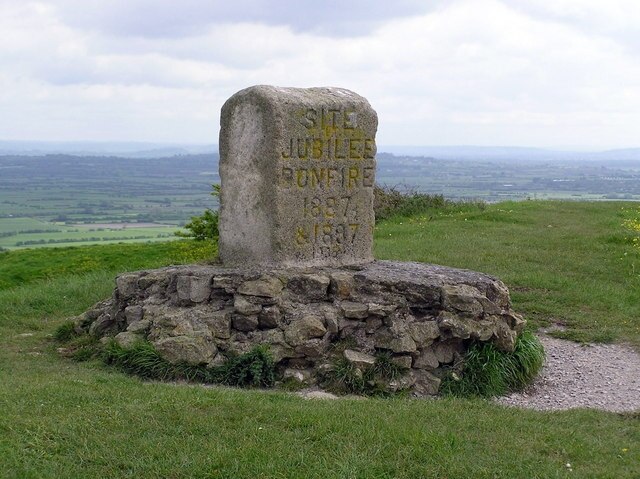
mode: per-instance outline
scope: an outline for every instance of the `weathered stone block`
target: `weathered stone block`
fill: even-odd
[[[432,370],[437,369],[440,363],[433,349],[431,348],[426,348],[421,351],[419,356],[414,360],[413,367],[417,369],[425,369]]]
[[[329,277],[317,274],[304,274],[292,277],[287,284],[287,288],[294,293],[303,296],[308,300],[312,301],[319,300],[323,300],[327,299],[328,291],[330,283]]]
[[[137,283],[139,276],[134,273],[126,273],[119,275],[116,279],[116,285],[118,294],[121,298],[125,299],[129,298],[133,296],[137,293],[138,289]]]
[[[143,310],[142,306],[138,305],[133,305],[125,308],[125,315],[127,323],[131,323],[142,320],[143,315]]]
[[[344,358],[350,363],[354,366],[361,369],[365,369],[368,367],[372,367],[375,363],[375,357],[371,355],[361,352],[348,349],[345,349],[343,353]]]
[[[178,276],[176,284],[178,298],[196,303],[205,301],[209,298],[211,291],[211,286],[212,276],[186,276]]]
[[[353,275],[346,272],[337,272],[331,275],[331,287],[333,292],[337,298],[342,299],[348,299],[350,295],[353,288]]]
[[[401,368],[406,369],[407,369],[411,368],[413,360],[411,356],[407,355],[401,355],[403,356],[398,356],[392,357],[391,361],[395,364]]]
[[[245,295],[272,298],[277,297],[281,292],[284,285],[278,278],[271,276],[264,276],[257,280],[248,281],[239,286],[238,292]]]
[[[287,343],[292,346],[297,346],[312,338],[322,337],[326,333],[326,329],[321,319],[313,315],[306,315],[300,319],[293,321],[284,332]]]
[[[231,308],[212,312],[203,320],[208,327],[214,337],[222,339],[228,339],[231,335],[231,326],[232,310]]]
[[[221,115],[220,148],[221,205],[219,251],[224,265],[269,264],[300,265],[342,265],[372,262],[373,188],[375,181],[375,165],[377,116],[366,99],[348,90],[336,88],[281,88],[269,86],[255,86],[236,93],[223,106]]]
[[[341,308],[343,313],[346,318],[359,319],[363,319],[367,318],[368,314],[368,306],[365,304],[348,301],[343,301],[341,304]]]
[[[245,315],[252,315],[260,313],[262,310],[262,305],[258,304],[251,303],[244,295],[238,294],[234,298],[234,307],[238,313]]]
[[[165,359],[170,362],[175,363],[183,361],[195,365],[207,363],[212,360],[217,352],[216,346],[212,342],[208,341],[202,336],[177,336],[161,339],[155,342],[154,345],[159,354]]]
[[[232,317],[232,324],[233,328],[240,331],[247,332],[252,331],[258,328],[259,322],[257,316],[246,316],[238,314],[234,314]]]
[[[281,317],[281,312],[278,306],[267,306],[262,309],[258,316],[259,322],[259,326],[262,328],[275,328],[280,325]]]
[[[438,338],[440,335],[440,329],[435,321],[428,321],[424,322],[414,322],[408,326],[409,331],[412,338],[416,343],[418,347],[425,347],[432,343],[434,339]]]

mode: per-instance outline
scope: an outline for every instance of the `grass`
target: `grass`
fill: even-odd
[[[28,269],[37,278],[11,279],[0,292],[0,476],[4,478],[67,477],[355,478],[468,477],[488,478],[637,477],[640,460],[640,413],[616,414],[590,410],[543,412],[505,408],[480,399],[466,400],[451,398],[429,401],[386,399],[308,401],[283,393],[150,382],[105,368],[100,361],[78,362],[59,357],[52,335],[58,325],[112,293],[115,270],[154,267],[196,257],[190,242],[177,242],[182,252],[164,248],[174,243],[121,246],[122,263],[110,245],[64,250],[60,257],[53,248],[45,255],[10,252],[0,256],[1,277]],[[433,261],[499,273],[512,288],[517,310],[524,311],[534,323],[542,324],[547,316],[568,321],[571,334],[598,337],[589,320],[569,315],[577,305],[597,318],[595,325],[608,332],[607,337],[625,339],[634,329],[620,322],[640,317],[630,300],[638,289],[630,255],[617,213],[620,204],[524,203],[488,206],[483,212],[471,208],[465,223],[463,214],[429,214],[435,219],[392,219],[377,228],[376,248],[378,257]],[[85,253],[95,264],[79,272],[64,266],[66,259],[77,262]],[[610,293],[611,299],[598,289],[588,295],[594,284]],[[396,247],[390,244],[387,234],[395,235]],[[579,289],[572,283],[584,281]]]
[[[544,349],[539,339],[528,330],[519,335],[514,353],[506,353],[497,349],[492,343],[477,343],[472,345],[465,355],[463,364],[460,371],[453,371],[444,379],[441,390],[444,394],[461,397],[495,397],[503,395],[509,392],[521,390],[534,379],[542,367],[544,360]]]
[[[92,348],[90,357],[100,354],[105,364],[114,366],[124,372],[146,379],[169,380],[173,381],[178,380],[246,387],[273,387],[275,380],[275,365],[268,348],[257,346],[247,353],[228,358],[222,365],[212,367],[191,365],[184,363],[172,364],[161,357],[152,344],[146,341],[140,341],[127,348],[123,348],[114,341],[110,341],[103,349],[96,345]],[[61,337],[66,331],[67,327],[63,326],[56,331],[62,332]]]
[[[459,211],[433,210],[414,217],[396,217],[377,225],[375,236],[375,254],[377,258],[434,263],[486,272],[502,279],[510,289],[515,310],[525,315],[534,328],[558,323],[567,329],[560,336],[579,341],[626,342],[640,348],[640,251],[634,248],[630,234],[622,225],[625,218],[623,207],[630,208],[634,204],[618,202],[584,202],[526,201],[488,205],[483,209],[470,206]]]
[[[112,273],[147,268],[159,267],[167,264],[196,262],[212,258],[217,254],[216,244],[210,242],[173,241],[164,243],[158,243],[151,246],[147,244],[121,244],[23,250],[0,253],[0,290],[48,279],[75,276],[86,273],[101,273],[107,271]]]

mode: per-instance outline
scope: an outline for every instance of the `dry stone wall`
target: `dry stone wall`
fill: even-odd
[[[348,268],[233,268],[218,266],[182,266],[118,275],[113,297],[96,305],[76,320],[76,329],[101,338],[113,337],[124,348],[139,340],[149,340],[164,358],[171,362],[212,365],[221,364],[231,355],[247,352],[257,345],[268,345],[275,359],[280,375],[298,378],[310,384],[317,381],[321,372],[330,370],[336,359],[336,351],[356,368],[363,370],[374,363],[376,353],[385,352],[407,372],[389,387],[408,389],[418,396],[436,394],[444,368],[458,360],[471,341],[488,341],[505,351],[513,350],[517,334],[522,330],[525,321],[512,311],[507,288],[498,279],[480,273],[418,263],[378,261],[365,265]],[[338,349],[337,344],[349,345]]]

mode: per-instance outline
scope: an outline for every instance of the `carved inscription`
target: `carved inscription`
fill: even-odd
[[[307,108],[295,113],[294,121],[298,124],[296,137],[285,139],[279,170],[279,186],[293,195],[292,200],[299,204],[299,218],[292,239],[297,248],[313,251],[313,257],[328,257],[342,255],[355,241],[359,234],[371,234],[372,220],[368,215],[364,223],[362,213],[373,206],[364,203],[371,195],[358,194],[364,189],[373,188],[375,181],[375,169],[373,161],[376,150],[375,139],[367,137],[358,124],[358,112],[347,109],[323,108]]]

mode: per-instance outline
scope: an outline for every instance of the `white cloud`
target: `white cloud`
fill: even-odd
[[[355,36],[330,31],[330,15],[317,17],[322,28],[302,28],[294,25],[296,16],[271,14],[239,22],[235,11],[198,10],[202,2],[186,2],[182,8],[173,2],[159,2],[157,12],[144,13],[148,1],[104,2],[69,0],[33,3],[0,1],[0,139],[131,140],[216,143],[219,109],[226,98],[245,86],[262,83],[290,86],[340,85],[367,96],[380,115],[380,144],[505,144],[539,146],[637,146],[640,117],[640,57],[632,45],[640,45],[640,4],[628,1],[560,0],[553,2],[483,0],[439,2],[436,9],[422,13],[415,2],[405,2],[398,17],[382,21],[389,2],[374,2],[373,12],[356,25],[367,25]],[[177,27],[164,35],[157,34],[169,23],[173,11]],[[296,9],[312,18],[318,6]],[[256,11],[263,11],[269,2],[253,2]],[[149,25],[137,35],[136,28],[145,22]],[[88,13],[92,4],[98,13]]]

